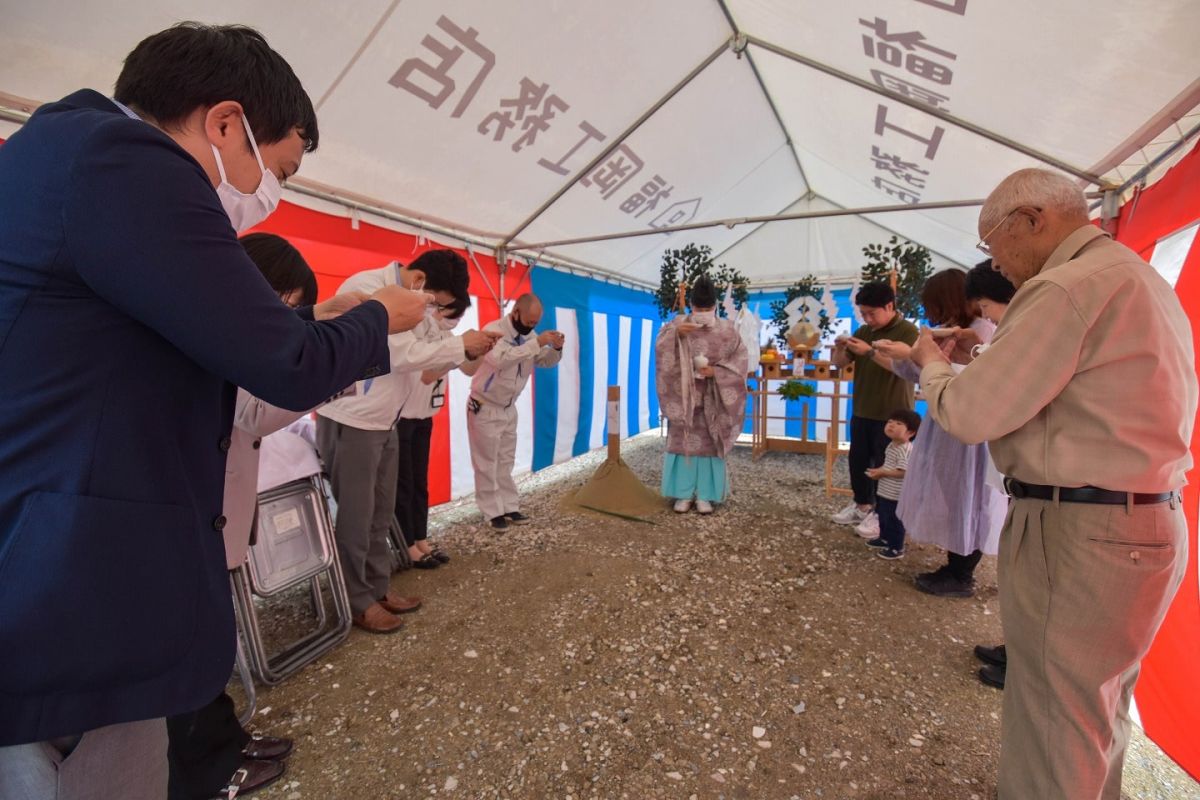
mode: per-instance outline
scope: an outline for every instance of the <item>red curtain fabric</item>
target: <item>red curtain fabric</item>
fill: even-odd
[[[1200,497],[1200,471],[1194,466],[1182,495],[1189,528],[1189,561],[1184,582],[1144,663],[1135,694],[1142,722],[1148,736],[1195,778],[1200,779],[1200,695],[1195,677],[1200,664],[1200,582],[1198,578],[1197,532]],[[1116,237],[1148,261],[1159,240],[1200,219],[1200,144],[1164,177],[1121,208]],[[1200,236],[1196,239],[1185,261],[1175,289],[1192,323],[1193,342],[1200,343]],[[1200,465],[1200,426],[1193,432],[1192,451],[1194,460]],[[1153,387],[1144,387],[1152,398]]]

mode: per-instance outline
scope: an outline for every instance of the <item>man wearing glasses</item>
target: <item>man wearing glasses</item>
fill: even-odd
[[[461,335],[433,341],[423,340],[414,330],[387,337],[392,373],[357,383],[357,395],[336,400],[318,409],[318,445],[331,479],[337,510],[335,537],[356,627],[375,633],[393,633],[404,627],[397,615],[417,610],[421,600],[390,591],[391,559],[387,537],[394,510],[398,463],[397,419],[404,402],[426,368],[478,358],[490,350],[495,337],[472,329]],[[467,293],[469,277],[465,260],[454,251],[442,249],[425,252],[405,268],[397,263],[353,275],[342,284],[337,293],[372,292],[383,286],[398,284],[433,294],[435,304],[428,313],[433,315]]]
[[[1051,797],[1118,798],[1129,729],[1129,705],[1141,662],[1182,579],[1187,561],[1186,529],[1178,494],[1192,461],[1188,453],[1198,398],[1191,327],[1171,286],[1142,259],[1089,222],[1085,197],[1077,185],[1058,173],[1029,168],[1010,175],[990,195],[979,215],[980,248],[1018,289],[988,348],[957,376],[929,334],[922,335],[913,351],[931,414],[949,433],[970,444],[986,441],[1012,499],[999,553],[1000,600],[1008,654],[998,789],[1000,800]],[[955,353],[973,344],[965,331]]]

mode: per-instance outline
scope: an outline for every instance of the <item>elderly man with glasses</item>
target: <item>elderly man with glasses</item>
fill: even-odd
[[[1029,168],[1010,175],[992,192],[980,213],[981,248],[1018,289],[989,347],[958,375],[928,333],[913,348],[931,414],[947,431],[969,444],[986,441],[1012,499],[999,553],[1001,611],[1007,644],[1007,666],[998,789],[1000,799],[1058,798],[1118,800],[1129,729],[1129,705],[1141,662],[1182,579],[1187,560],[1186,528],[1178,494],[1192,461],[1189,450],[1198,398],[1191,327],[1171,286],[1142,259],[1089,222],[1085,197],[1077,185],[1058,173]]]

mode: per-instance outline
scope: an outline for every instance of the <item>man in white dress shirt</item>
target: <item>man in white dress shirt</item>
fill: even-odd
[[[395,615],[414,611],[420,604],[419,598],[402,597],[388,589],[391,572],[391,559],[387,536],[394,511],[398,458],[396,424],[401,407],[425,368],[448,363],[457,364],[490,351],[495,335],[472,330],[458,336],[426,342],[410,331],[388,337],[392,373],[356,384],[358,394],[329,403],[318,410],[318,445],[329,474],[338,506],[335,533],[355,625],[372,633],[393,633],[404,625]],[[465,260],[452,250],[432,250],[421,255],[404,269],[397,263],[353,275],[340,287],[339,294],[352,291],[369,292],[386,285],[400,284],[408,288],[423,288],[436,298],[430,314],[453,303],[459,294],[466,295],[469,277]]]

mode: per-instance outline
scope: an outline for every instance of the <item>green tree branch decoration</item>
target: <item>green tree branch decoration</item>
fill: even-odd
[[[867,260],[861,271],[861,283],[880,281],[890,285],[892,268],[897,270],[896,309],[906,318],[914,320],[921,319],[923,315],[920,297],[922,287],[933,272],[931,254],[927,248],[892,236],[886,244],[871,244],[862,248]]]
[[[660,269],[660,286],[655,295],[655,302],[662,319],[666,319],[677,307],[679,286],[682,281],[687,286],[686,301],[689,306],[691,301],[691,288],[702,274],[707,274],[718,289],[718,314],[722,313],[720,309],[728,286],[732,283],[735,307],[740,308],[748,301],[749,293],[745,276],[737,269],[724,264],[714,265],[712,257],[712,248],[707,245],[698,246],[689,244],[680,249],[669,250],[664,254]]]
[[[818,308],[823,289],[818,283],[815,275],[809,274],[787,288],[784,299],[770,304],[772,315],[769,322],[773,330],[773,337],[780,348],[787,348],[786,332],[790,326],[786,309],[793,300],[801,297],[810,298],[812,302],[803,304],[810,309]],[[823,336],[831,332],[834,326],[834,321],[830,319],[824,309],[820,309],[817,325]]]

